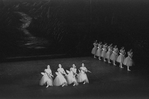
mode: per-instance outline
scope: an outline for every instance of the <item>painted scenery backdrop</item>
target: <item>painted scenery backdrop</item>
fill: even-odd
[[[147,48],[148,48],[149,16],[149,11],[148,2],[144,0],[128,0],[92,0],[12,0],[0,0],[0,55],[1,59],[5,59],[9,57],[18,57],[29,56],[48,55],[60,54],[73,55],[90,55],[91,50],[93,46],[93,42],[96,40],[110,44],[117,45],[120,49],[123,45],[126,50],[133,49],[134,53],[134,57],[139,60],[143,58],[146,59],[148,53]]]

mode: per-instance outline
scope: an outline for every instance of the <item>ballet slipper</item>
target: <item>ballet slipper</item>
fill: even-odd
[[[121,65],[120,68],[123,68]]]
[[[73,86],[76,86],[74,83]]]
[[[115,62],[113,65],[116,66]]]
[[[61,86],[64,87],[66,85],[64,84]]]
[[[46,86],[47,89],[49,86]]]
[[[85,84],[87,82],[82,83]]]

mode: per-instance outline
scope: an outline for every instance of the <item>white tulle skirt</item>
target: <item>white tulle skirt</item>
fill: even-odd
[[[46,84],[49,86],[53,86],[53,81],[52,77],[48,77],[47,75],[43,75],[40,81],[40,85],[42,86]]]
[[[117,58],[118,57],[116,53],[112,53],[111,57],[110,55],[110,60],[115,61]]]
[[[106,56],[106,51],[104,49],[101,53],[101,57],[105,58]]]
[[[124,55],[122,55],[120,54],[117,59],[117,62],[122,63],[123,63],[124,59],[125,59]]]
[[[54,86],[60,86],[64,84],[67,84],[67,82],[64,76],[61,74],[62,75],[57,75],[54,80]]]
[[[111,52],[109,50],[106,54],[106,59],[110,59]]]
[[[124,60],[123,64],[127,66],[132,66],[133,65],[133,61],[130,57],[126,57]]]
[[[96,56],[100,57],[101,55],[101,50],[102,52],[101,48],[98,48],[97,53],[96,51]]]
[[[82,72],[80,72],[77,76],[77,80],[79,83],[84,82],[89,83],[88,77],[87,77],[86,73]]]
[[[94,46],[91,52],[94,56],[95,55],[97,50],[97,48],[98,47]]]
[[[68,84],[72,84],[73,83],[77,85],[78,85],[78,83],[76,77],[73,75],[68,75],[66,76]]]

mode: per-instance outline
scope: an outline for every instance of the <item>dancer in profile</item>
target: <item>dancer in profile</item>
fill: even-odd
[[[123,62],[125,58],[125,50],[123,46],[120,50],[120,53],[117,59],[117,61],[120,65],[118,66],[121,68],[123,68],[122,64],[123,66]]]
[[[103,46],[101,54],[101,56],[104,61],[105,62],[107,61],[105,60],[106,58],[107,47],[107,43],[106,42]]]
[[[56,77],[54,80],[54,85],[57,86],[63,86],[61,87],[67,86],[67,82],[65,78],[67,74],[66,73],[64,69],[63,69],[61,64],[59,64],[58,67],[57,72],[55,72],[57,76]]]
[[[53,75],[51,74],[49,74],[45,72],[41,72],[42,76],[43,75],[40,81],[40,84],[41,86],[46,85],[46,88],[50,87],[48,86],[53,86],[53,78],[52,80]]]
[[[54,86],[63,86],[61,87],[67,86],[67,82],[63,75],[60,71],[54,73],[56,73],[56,76],[54,80]]]
[[[82,65],[80,68],[79,73],[77,77],[78,82],[81,83],[83,82],[83,84],[89,83],[89,82],[86,72],[90,72],[91,73],[85,66],[83,62]]]
[[[98,45],[97,40],[93,43],[93,46],[95,47],[93,47],[91,52],[94,56],[95,59],[96,57],[97,45]]]
[[[68,71],[70,70],[66,70],[66,71],[68,74],[66,76],[68,84],[73,84],[73,86],[79,85],[78,84],[78,83],[76,79],[75,75],[74,75],[72,70]]]
[[[97,56],[99,60],[101,60],[101,56],[102,48],[102,42],[99,42],[98,45],[96,53],[96,57]]]
[[[131,50],[127,52],[127,56],[128,55],[124,60],[123,64],[127,66],[127,71],[131,71],[130,68],[133,64],[133,59],[132,61],[133,54],[132,50]]]
[[[43,70],[48,74],[46,75],[51,76],[52,75],[52,71],[49,64],[48,66],[47,64],[47,69]]]
[[[114,66],[116,66],[115,61],[117,60],[118,54],[118,49],[116,44],[115,47],[114,46],[113,51],[110,57],[110,59],[113,63]]]
[[[63,69],[61,64],[58,65],[59,68],[56,70],[59,72],[63,75],[67,74],[66,73],[64,69]]]
[[[74,76],[78,75],[77,74],[77,69],[75,64],[72,64],[72,68],[71,66],[70,71],[72,71]]]
[[[106,58],[108,62],[108,63],[112,63],[110,61],[110,57],[112,53],[112,45],[111,43],[108,47],[108,50],[106,54]]]

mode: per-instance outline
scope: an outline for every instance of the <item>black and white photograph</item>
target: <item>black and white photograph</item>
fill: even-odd
[[[0,0],[0,99],[149,99],[149,25],[149,0]]]

